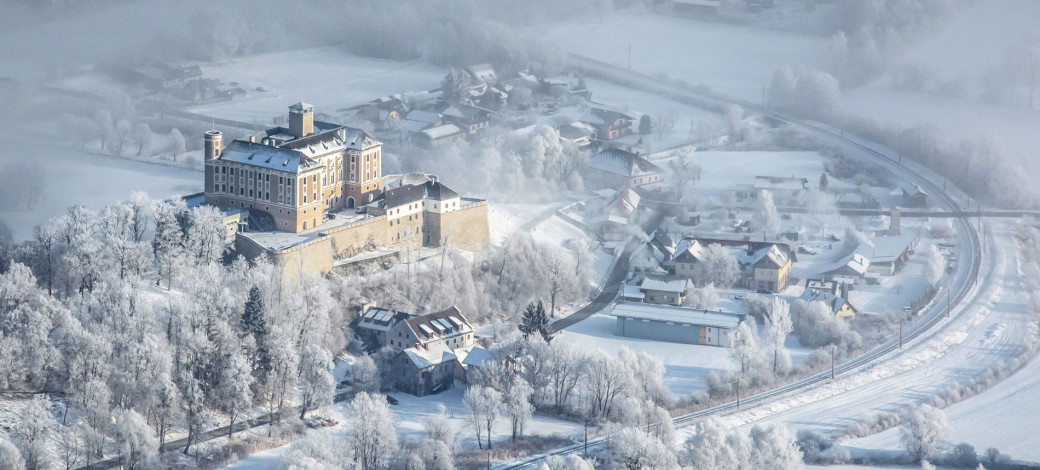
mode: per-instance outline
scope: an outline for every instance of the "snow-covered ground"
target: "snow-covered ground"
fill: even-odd
[[[829,38],[753,28],[732,24],[701,21],[657,14],[634,14],[628,12],[597,21],[573,22],[547,32],[543,37],[561,48],[612,64],[653,75],[663,74],[696,85],[703,85],[715,90],[756,102],[761,101],[764,88],[768,86],[776,69],[784,65],[818,66],[825,59],[829,44]]]
[[[43,187],[36,188],[38,197],[35,207],[28,211],[0,212],[0,221],[9,227],[15,241],[24,240],[32,237],[34,227],[50,218],[62,215],[69,206],[82,205],[97,210],[125,199],[135,192],[144,192],[153,198],[165,198],[190,194],[203,190],[202,172],[180,168],[95,155],[65,146],[40,145],[37,136],[14,132],[0,131],[6,149],[0,153],[0,168],[17,159],[33,158],[46,168]]]
[[[736,185],[754,185],[756,176],[803,177],[812,183],[816,183],[824,169],[825,158],[817,152],[797,151],[755,151],[745,152],[723,151],[694,152],[694,161],[702,167],[703,173],[696,186],[717,196],[722,196]]]
[[[314,104],[316,112],[332,114],[340,109],[365,103],[379,97],[394,93],[423,91],[438,88],[446,70],[419,62],[403,62],[359,57],[334,47],[322,47],[246,57],[220,63],[201,64],[204,77],[218,79],[225,83],[237,82],[247,95],[220,103],[193,107],[188,110],[205,115],[266,125],[270,125],[272,117],[283,117],[289,105],[301,100]]]
[[[463,399],[466,385],[459,383],[456,387],[439,394],[422,397],[417,397],[402,393],[392,394],[400,403],[391,407],[400,421],[397,428],[399,439],[422,439],[423,423],[426,418],[437,413],[437,404],[443,404],[446,408],[457,433],[457,450],[465,450],[477,446],[472,427],[468,424]],[[527,433],[532,435],[577,437],[582,428],[579,424],[535,414],[525,427]],[[257,470],[271,468],[286,451],[288,445],[255,454],[226,468],[232,470]],[[346,428],[348,403],[339,403],[312,413],[315,416],[324,416],[339,421],[338,425],[312,432],[326,432],[342,438],[346,435]],[[492,442],[508,439],[511,432],[508,417],[500,417],[492,428]]]

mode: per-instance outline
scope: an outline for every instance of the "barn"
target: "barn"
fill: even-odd
[[[676,306],[640,303],[619,302],[612,308],[611,315],[617,318],[615,335],[619,336],[669,342],[727,347],[731,345],[731,333],[744,319],[744,315],[718,311],[700,310]]]

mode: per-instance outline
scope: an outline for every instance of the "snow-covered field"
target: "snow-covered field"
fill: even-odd
[[[465,407],[462,400],[465,389],[464,384],[457,384],[456,387],[439,394],[422,397],[417,397],[402,393],[392,394],[400,403],[391,407],[400,421],[397,428],[399,439],[422,439],[423,423],[426,418],[437,413],[437,404],[443,404],[446,408],[457,433],[457,449],[462,450],[476,447],[476,442],[472,428],[467,421]],[[577,437],[582,428],[579,424],[535,414],[525,428],[529,434],[549,436],[554,435]],[[271,468],[286,451],[289,446],[283,446],[253,455],[226,468],[230,470],[257,470]],[[340,424],[314,432],[328,432],[339,438],[344,438],[346,434],[345,424],[348,418],[345,414],[348,409],[348,403],[339,403],[312,413],[337,420]],[[492,442],[506,440],[512,431],[507,418],[499,418],[492,428]]]
[[[188,109],[199,114],[254,123],[271,124],[271,117],[284,116],[287,106],[301,100],[314,104],[316,112],[333,113],[343,108],[365,103],[373,99],[393,93],[423,91],[438,88],[446,70],[419,62],[403,62],[359,57],[334,47],[324,47],[252,56],[214,64],[201,64],[205,78],[216,78],[226,83],[237,82],[247,95],[227,102],[193,107]]]
[[[825,59],[829,44],[828,38],[746,27],[732,24],[699,21],[656,14],[630,14],[614,15],[603,21],[573,22],[547,32],[544,38],[567,51],[582,54],[598,60],[654,75],[663,74],[696,85],[702,85],[721,92],[757,102],[762,99],[763,87],[767,87],[776,69],[784,65],[818,66]]]
[[[9,227],[15,240],[24,240],[32,237],[34,227],[50,218],[62,215],[69,206],[82,205],[97,210],[127,198],[134,192],[143,191],[153,198],[165,198],[190,194],[203,190],[202,172],[180,168],[95,155],[65,146],[40,145],[36,136],[12,132],[0,131],[5,143],[5,149],[0,155],[0,168],[17,159],[31,158],[40,162],[47,170],[44,174],[44,186],[38,189],[39,198],[35,207],[28,211],[0,212],[0,221]]]
[[[824,157],[817,152],[795,151],[755,151],[745,152],[723,151],[694,152],[694,161],[702,167],[703,173],[697,186],[717,196],[721,196],[736,185],[749,185],[754,183],[757,176],[805,177],[812,183],[817,182],[820,174],[824,171]]]

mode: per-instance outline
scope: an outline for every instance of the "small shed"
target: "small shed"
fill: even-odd
[[[708,310],[697,310],[678,306],[638,303],[618,302],[610,313],[617,319],[615,335],[621,336],[679,343],[727,347],[731,345],[731,333],[744,319],[744,315]]]

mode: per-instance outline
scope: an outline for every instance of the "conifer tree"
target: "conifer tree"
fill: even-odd
[[[538,301],[537,303],[529,303],[524,312],[522,318],[519,328],[526,340],[531,334],[535,333],[540,334],[547,343],[552,340],[552,330],[542,302]]]
[[[269,334],[264,303],[260,290],[256,285],[250,289],[241,320],[242,334],[253,336],[256,346],[256,354],[252,359],[254,371],[258,371],[261,377],[270,370],[270,354],[268,350],[268,340]]]

